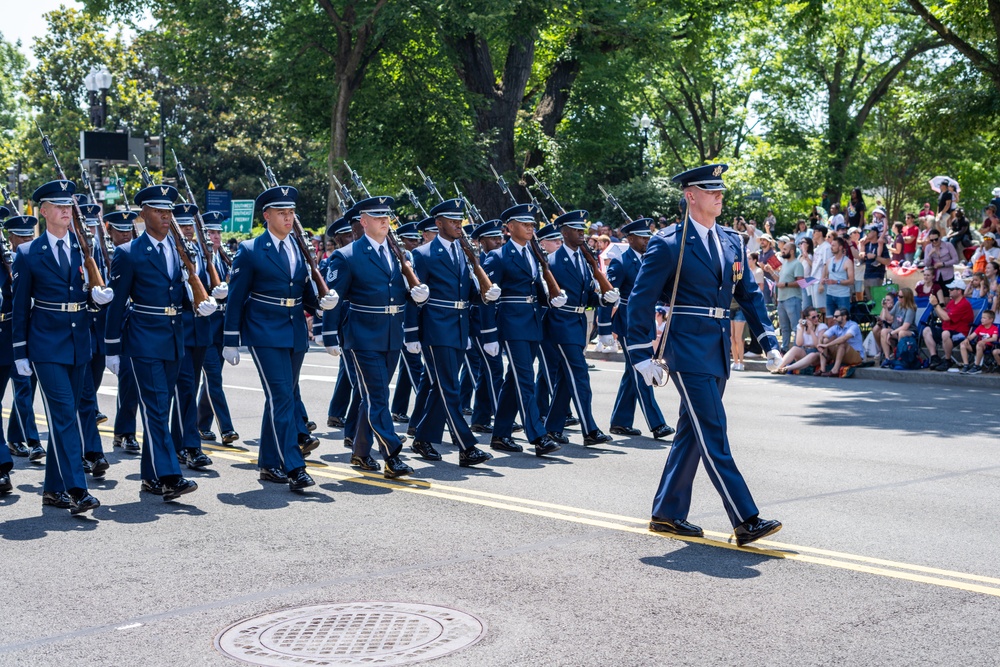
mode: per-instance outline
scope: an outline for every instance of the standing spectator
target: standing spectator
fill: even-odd
[[[954,276],[954,267],[959,261],[959,257],[955,248],[949,243],[942,243],[941,232],[936,229],[931,229],[928,235],[928,244],[925,250],[924,263],[925,267],[935,268],[937,282],[945,284],[950,283]]]
[[[842,366],[853,366],[861,363],[864,357],[862,342],[862,335],[858,324],[849,319],[849,308],[837,308],[834,312],[835,324],[827,329],[823,337],[823,341],[817,345],[820,356],[820,375],[826,377],[837,376]],[[826,368],[832,359],[834,363],[828,372]]]
[[[972,241],[969,222],[965,215],[964,208],[958,207],[955,211],[950,224],[950,231],[944,239],[954,246],[957,254],[961,257],[965,247],[970,246]]]
[[[836,236],[831,242],[832,257],[824,269],[824,276],[823,283],[826,287],[826,310],[828,314],[835,313],[839,308],[849,312],[851,299],[851,292],[855,281],[854,272],[854,263],[846,254],[846,241]]]
[[[795,336],[795,343],[783,358],[779,366],[774,372],[778,374],[784,374],[789,371],[799,370],[816,365],[819,361],[819,350],[817,346],[823,340],[823,335],[827,328],[816,309],[812,307],[807,307],[803,311],[797,326]]]
[[[796,224],[794,235],[794,242],[796,246],[805,238],[808,238],[812,235],[805,219],[799,219]]]
[[[930,203],[925,202],[922,207],[920,212],[918,214],[918,218],[929,217],[934,217],[934,213],[931,207]]]
[[[891,311],[891,325],[882,329],[879,342],[883,355],[882,368],[892,366],[893,352],[893,343],[897,343],[902,338],[916,335],[916,318],[917,308],[915,303],[913,290],[906,288],[902,288],[899,293],[899,297]]]
[[[776,256],[775,248],[776,244],[775,240],[769,235],[766,234],[760,238],[760,248],[757,263],[762,271],[765,278],[765,288],[763,292],[766,304],[773,304],[775,296],[773,286],[777,279],[777,270],[770,265],[770,259]]]
[[[860,188],[857,187],[851,190],[847,213],[847,217],[846,222],[848,227],[855,227],[859,229],[865,226],[866,216],[866,205]]]
[[[949,292],[949,301],[943,306],[937,296],[932,294],[929,299],[935,315],[941,320],[941,325],[926,326],[923,331],[923,339],[931,355],[930,368],[937,371],[946,371],[952,364],[952,353],[955,344],[959,344],[969,333],[974,317],[974,313],[970,303],[964,296],[965,284],[962,279],[956,278],[947,284]],[[944,357],[938,357],[937,350],[938,343],[942,345]]]
[[[892,232],[890,240],[892,245],[890,260],[900,265],[904,260],[903,223],[896,221],[892,226]]]
[[[993,350],[998,339],[998,328],[994,322],[996,313],[992,310],[985,310],[982,314],[982,321],[969,338],[960,343],[960,352],[963,364],[960,372],[966,374],[982,374],[982,364],[985,353]],[[968,362],[968,354],[974,344],[975,348],[975,361],[973,365]]]
[[[760,238],[764,236],[764,232],[758,229],[755,221],[752,219],[746,223],[746,231],[748,238],[746,245],[747,252],[755,252],[759,250],[760,246],[759,242]]]
[[[1000,187],[998,187],[993,189],[992,194],[992,199],[990,204],[994,206],[995,210],[1000,214]]]
[[[602,233],[597,239],[597,243],[598,253],[603,253],[610,245],[611,241],[610,237],[606,234]]]
[[[822,320],[826,321],[826,289],[823,280],[825,276],[826,267],[832,257],[831,245],[827,240],[827,235],[831,231],[822,225],[818,225],[813,231],[813,244],[814,248],[812,258],[811,276],[819,281],[812,288],[812,304],[819,310]]]
[[[984,212],[983,219],[979,232],[981,236],[989,232],[997,233],[1000,232],[1000,220],[997,216],[997,210],[995,205],[991,202],[986,208]]]
[[[973,272],[985,272],[987,264],[991,261],[1000,259],[1000,247],[997,246],[997,234],[992,232],[988,232],[983,235],[982,243],[977,249],[970,260]]]
[[[759,252],[748,253],[748,264],[760,291],[764,294],[766,286],[763,270],[759,267]]]
[[[819,206],[814,205],[811,211],[808,216],[808,224],[811,229],[823,221],[823,215],[819,211]]]
[[[788,351],[791,347],[793,342],[793,326],[797,319],[801,317],[802,306],[801,289],[796,280],[804,276],[804,270],[802,264],[796,257],[795,246],[790,242],[785,244],[781,250],[781,256],[783,263],[777,274],[776,288],[777,292],[776,296],[781,338],[780,346],[783,353]]]
[[[813,276],[813,242],[811,238],[805,236],[798,244],[800,253],[799,260],[802,265],[804,276]],[[801,294],[803,306],[803,310],[814,306],[816,301],[815,296],[815,285],[801,288]]]
[[[936,222],[936,226],[939,231],[943,232],[948,229],[948,224],[950,220],[951,210],[951,206],[953,202],[953,196],[950,187],[950,181],[945,178],[942,182],[937,204]]]
[[[912,213],[907,213],[905,217],[905,224],[902,231],[903,251],[903,261],[912,263],[915,259],[916,254],[918,237],[920,230],[916,223],[916,219]]]
[[[915,286],[914,290],[916,297],[928,297],[933,294],[938,296],[939,301],[944,302],[945,298],[944,295],[945,291],[943,285],[937,281],[935,269],[925,267],[922,274],[922,278]]]
[[[776,228],[776,218],[773,210],[768,210],[767,216],[764,221],[764,226],[767,233],[773,236]]]
[[[839,231],[847,227],[843,214],[841,213],[839,204],[832,204],[830,210],[829,229],[840,232]]]
[[[929,236],[931,230],[936,228],[934,216],[924,216],[919,218],[919,222],[922,227],[918,235],[916,260],[922,261],[925,255],[930,241]]]
[[[864,273],[864,300],[869,300],[871,296],[871,288],[879,286],[885,283],[886,268],[890,261],[890,254],[884,238],[880,234],[876,223],[871,223],[866,228],[866,236],[863,251]]]

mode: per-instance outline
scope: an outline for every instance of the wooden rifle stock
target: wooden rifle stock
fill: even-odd
[[[400,269],[411,290],[421,284],[409,261],[407,260],[398,237],[393,229],[390,230],[386,238],[391,250],[396,257],[400,265]]]
[[[534,254],[542,272],[543,278],[546,284],[550,301],[558,296],[562,291],[555,278],[552,272],[547,259],[547,255],[538,242],[536,238],[532,237],[529,242],[529,246]]]
[[[197,266],[189,254],[187,246],[187,241],[184,237],[176,220],[171,213],[170,220],[170,231],[175,243],[176,250],[188,275],[187,280],[192,292],[193,308],[196,312],[199,305],[208,300],[209,295],[198,274]]]
[[[197,213],[195,223],[195,235],[206,263],[206,270],[211,290],[223,283],[222,282],[214,262],[214,252],[209,246],[203,228],[204,222],[200,213]]]
[[[458,240],[463,251],[467,258],[479,285],[480,294],[484,302],[486,301],[486,294],[488,290],[492,288],[492,283],[480,263],[477,255],[468,237],[464,231]]]
[[[585,243],[581,247],[584,258],[590,266],[599,286],[602,295],[615,289],[602,270],[600,264],[599,260],[594,250]]]
[[[310,276],[315,286],[318,299],[322,299],[329,293],[329,289],[322,274],[319,270],[315,251],[310,242],[306,240],[304,229],[297,214],[295,214],[293,228],[293,235],[305,260],[309,266]]]
[[[73,227],[78,239],[84,258],[83,267],[87,275],[87,281],[90,287],[104,287],[105,283],[100,271],[93,256],[93,252],[90,242],[91,235],[84,222],[84,218],[78,203],[74,199],[73,210]]]

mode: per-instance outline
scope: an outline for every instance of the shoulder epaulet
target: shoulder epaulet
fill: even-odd
[[[721,225],[716,225],[717,228],[726,233],[735,236],[739,236],[739,232],[734,229],[733,228]]]
[[[656,232],[656,236],[666,238],[677,234],[681,228],[681,224],[677,223],[671,225]]]
[[[24,254],[28,254],[32,248],[37,238],[30,241],[23,243],[16,248],[15,252],[20,252]]]

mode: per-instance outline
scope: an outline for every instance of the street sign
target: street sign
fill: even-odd
[[[223,224],[225,231],[231,231],[247,233],[251,231],[255,204],[254,200],[233,200],[231,203],[231,218]]]
[[[208,189],[206,192],[206,211],[219,211],[228,214],[231,212],[231,207],[232,195],[230,191],[226,190],[220,190]]]
[[[104,189],[104,202],[110,205],[116,205],[120,197],[120,194],[115,183],[108,183]]]

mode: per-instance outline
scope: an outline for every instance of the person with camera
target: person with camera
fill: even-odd
[[[785,354],[779,365],[772,373],[781,375],[794,371],[815,366],[819,361],[820,356],[818,346],[822,340],[824,333],[828,328],[815,307],[805,307],[796,328],[794,344]]]

